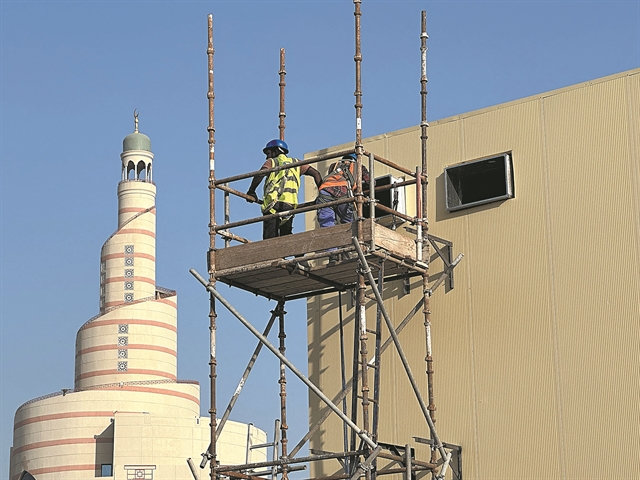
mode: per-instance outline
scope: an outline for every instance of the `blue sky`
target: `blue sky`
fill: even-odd
[[[206,14],[215,14],[216,168],[218,178],[259,168],[263,145],[278,134],[278,49],[286,48],[287,114],[286,139],[294,155],[354,140],[354,49],[353,4],[351,0],[229,1],[1,1],[0,128],[1,193],[0,402],[0,480],[7,477],[14,411],[28,399],[73,386],[75,334],[78,328],[98,311],[100,246],[116,227],[121,141],[133,129],[132,110],[140,110],[140,130],[151,137],[154,151],[154,180],[158,188],[157,283],[179,293],[179,378],[201,381],[203,414],[208,409],[208,296],[187,271],[192,267],[206,274],[205,256],[208,245],[208,190]],[[428,10],[429,53],[428,116],[431,121],[640,67],[640,1],[362,1],[364,137],[419,124],[420,10]],[[277,363],[265,352],[231,418],[252,423],[271,432],[278,409]],[[231,316],[221,310],[219,320],[219,411],[224,408],[256,342]],[[288,357],[306,370],[306,316],[303,300],[288,305]],[[222,286],[222,293],[261,329],[275,304]],[[289,410],[291,444],[306,432],[306,390],[290,375],[289,390],[299,401]],[[258,215],[257,208],[242,201],[232,204],[232,220]],[[248,227],[237,233],[258,240],[260,227]]]

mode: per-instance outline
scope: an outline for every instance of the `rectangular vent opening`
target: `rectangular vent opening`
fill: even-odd
[[[489,203],[514,198],[514,191],[511,152],[463,163],[445,168],[445,185],[446,209],[451,212]]]

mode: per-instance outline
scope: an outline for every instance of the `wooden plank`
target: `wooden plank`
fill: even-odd
[[[415,242],[411,239],[397,232],[382,226],[375,224],[375,240],[376,246],[384,249],[401,258],[416,258],[416,249]]]
[[[332,227],[322,228],[281,237],[258,241],[247,244],[230,247],[217,250],[215,256],[216,270],[220,270],[272,260],[319,251],[351,245],[352,229],[352,224],[344,224]]]

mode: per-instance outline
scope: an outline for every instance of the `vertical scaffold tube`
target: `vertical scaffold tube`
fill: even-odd
[[[215,160],[214,153],[215,139],[214,116],[214,69],[213,24],[213,15],[208,14],[208,46],[207,50],[208,60],[208,93],[209,121],[208,128],[209,160],[210,219],[209,226],[210,244],[208,255],[209,286],[215,287],[215,193]],[[209,413],[210,417],[210,448],[208,453],[210,464],[210,480],[217,480],[217,453],[216,386],[217,369],[216,346],[216,312],[215,297],[210,295],[209,327],[210,331],[210,382],[211,396]]]
[[[425,240],[428,236],[427,189],[428,180],[427,171],[427,142],[428,136],[427,131],[428,127],[427,116],[427,41],[428,37],[426,25],[427,21],[426,11],[421,11],[421,18],[421,92],[421,142],[422,164],[422,205],[423,227],[422,236]],[[426,371],[428,383],[428,408],[431,419],[435,426],[436,419],[435,414],[436,408],[434,398],[434,378],[431,333],[431,319],[430,300],[431,292],[428,282],[430,251],[429,244],[426,240],[424,259],[427,266],[423,275],[423,310],[426,347]],[[431,461],[435,461],[436,452],[432,451]],[[435,440],[433,434],[430,439]]]
[[[286,87],[285,78],[286,73],[285,68],[285,49],[281,47],[280,52],[279,86],[280,90],[279,127],[279,138],[284,141],[285,137],[284,131],[286,127],[285,124],[285,119],[286,115],[285,110],[285,85]]]
[[[355,29],[355,54],[354,58],[356,74],[355,102],[356,118],[356,129],[355,152],[357,156],[356,173],[356,202],[357,234],[358,242],[363,238],[363,205],[362,170],[364,149],[362,142],[362,106],[361,67],[362,58],[361,49],[361,0],[353,0],[354,5]],[[361,378],[362,410],[363,428],[365,432],[370,432],[368,368],[367,333],[365,307],[365,280],[363,272],[359,270],[358,277],[356,319],[356,326],[359,330]],[[371,480],[371,470],[366,468],[365,473],[366,480]]]
[[[286,388],[286,367],[282,359],[280,362],[280,376],[278,382],[280,386],[281,414],[281,421],[280,425],[281,433],[281,456],[282,460],[287,460],[287,443],[288,445],[287,432],[288,428],[287,421],[287,406],[286,399],[287,395]],[[286,337],[285,328],[285,317],[284,304],[279,303],[276,312],[279,318],[279,352],[284,356],[286,351],[285,342]],[[281,466],[282,476],[282,480],[288,480],[288,469],[286,463]]]

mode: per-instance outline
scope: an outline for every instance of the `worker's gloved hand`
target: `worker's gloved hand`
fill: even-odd
[[[258,197],[255,191],[247,191],[247,195],[252,197],[254,202],[258,203]],[[249,203],[253,202],[252,201],[248,199],[245,200]]]

